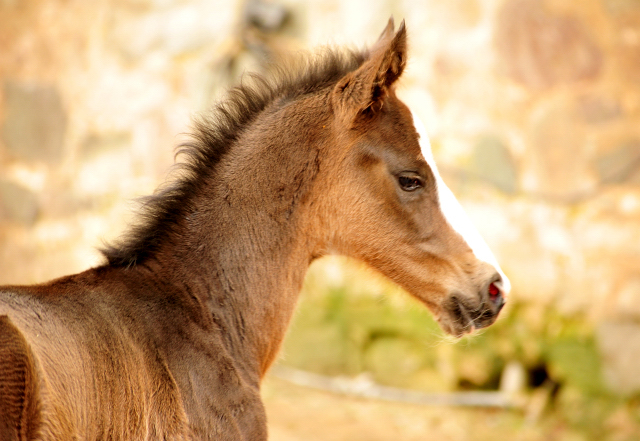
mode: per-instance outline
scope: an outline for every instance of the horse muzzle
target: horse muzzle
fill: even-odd
[[[505,304],[504,292],[501,286],[500,280],[494,280],[483,287],[477,295],[471,296],[465,295],[459,292],[455,292],[449,295],[443,302],[439,321],[444,331],[456,337],[460,337],[479,329],[485,328],[494,323]]]

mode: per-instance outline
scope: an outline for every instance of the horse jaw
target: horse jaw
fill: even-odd
[[[501,280],[494,283],[501,289],[504,297],[511,291],[511,284],[509,280],[502,270],[491,250],[469,218],[461,205],[452,192],[444,182],[439,173],[433,155],[430,142],[424,126],[422,122],[414,111],[412,112],[414,126],[419,136],[419,140],[421,151],[430,168],[436,179],[437,190],[440,208],[445,218],[450,225],[465,241],[469,246],[478,260],[485,262],[493,266],[500,276]]]

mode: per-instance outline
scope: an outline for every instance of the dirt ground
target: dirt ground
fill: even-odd
[[[527,422],[521,412],[501,409],[482,409],[421,406],[341,396],[294,385],[270,376],[263,385],[263,394],[269,422],[270,441],[327,441],[359,440],[368,441],[412,441],[417,440],[464,441],[505,440],[520,441],[579,440],[585,439],[577,434],[569,434],[560,428],[541,427]]]

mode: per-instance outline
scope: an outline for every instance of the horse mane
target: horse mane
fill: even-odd
[[[176,173],[168,183],[159,187],[153,195],[142,199],[137,219],[125,234],[112,244],[105,244],[100,250],[111,267],[130,267],[143,262],[154,254],[161,243],[171,239],[179,220],[194,209],[192,202],[201,182],[206,181],[215,174],[216,166],[224,155],[231,149],[240,133],[267,107],[277,99],[295,99],[335,85],[340,78],[359,67],[368,58],[368,51],[339,50],[327,48],[312,55],[300,56],[283,64],[270,66],[267,75],[249,74],[247,82],[244,77],[239,85],[229,90],[225,98],[195,119],[189,141],[179,146],[176,155],[185,159],[174,166]]]

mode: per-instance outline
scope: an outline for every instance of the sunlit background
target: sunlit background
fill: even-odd
[[[640,1],[636,0],[264,0],[0,0],[0,284],[36,283],[99,264],[98,245],[119,235],[132,220],[136,197],[148,194],[164,179],[193,116],[208,107],[248,71],[264,71],[267,61],[325,44],[359,47],[374,43],[390,16],[407,21],[411,56],[399,90],[400,97],[421,116],[427,127],[442,174],[494,251],[515,287],[499,323],[480,334],[457,342],[443,336],[427,311],[395,287],[355,263],[333,258],[321,260],[312,266],[279,365],[336,378],[342,376],[371,388],[387,386],[438,394],[489,391],[508,397],[509,407],[417,405],[343,396],[294,385],[273,375],[263,387],[273,440],[640,440]]]

